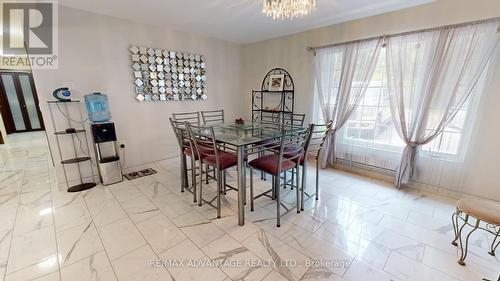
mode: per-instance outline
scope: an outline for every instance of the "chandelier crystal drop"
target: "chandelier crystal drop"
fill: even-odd
[[[263,0],[263,13],[270,17],[274,19],[290,19],[299,18],[307,15],[313,12],[316,8],[316,0]]]

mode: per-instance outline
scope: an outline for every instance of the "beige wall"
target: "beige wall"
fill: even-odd
[[[313,105],[313,99],[312,54],[306,51],[307,46],[315,46],[364,38],[381,35],[385,33],[395,33],[449,24],[458,23],[500,16],[500,0],[437,0],[436,2],[407,9],[313,30],[280,38],[243,46],[242,55],[242,87],[241,91],[244,99],[241,104],[243,112],[249,113],[250,107],[250,90],[259,88],[263,75],[270,69],[274,67],[283,67],[291,73],[296,85],[296,104],[297,112],[303,112],[311,116]],[[500,120],[500,96],[497,91],[500,87],[500,67],[497,64],[492,84],[487,88],[482,101],[484,105],[478,117],[478,135],[474,138],[481,143],[472,143],[469,171],[463,187],[448,187],[453,190],[500,200],[500,176],[498,165],[500,157],[498,121]]]
[[[76,98],[82,99],[85,94],[96,91],[108,94],[111,108],[119,139],[127,145],[127,166],[133,166],[176,155],[177,149],[168,121],[172,112],[224,108],[228,119],[238,116],[250,116],[250,90],[259,88],[263,74],[273,67],[283,67],[291,73],[296,84],[296,107],[298,112],[304,112],[311,116],[313,104],[312,87],[312,54],[306,52],[306,46],[314,46],[392,33],[500,16],[500,0],[438,0],[434,3],[354,21],[253,44],[242,46],[183,32],[174,31],[169,29],[144,25],[67,8],[60,7],[59,46],[59,70],[35,71],[34,75],[41,102],[51,98],[53,88],[70,85]],[[133,44],[201,53],[207,56],[209,99],[204,102],[138,103],[134,98],[128,48]],[[463,186],[449,188],[453,190],[500,200],[500,176],[497,165],[500,154],[496,141],[500,136],[497,124],[500,119],[500,96],[497,91],[500,87],[500,68],[498,66],[491,86],[487,89],[482,102],[484,106],[478,117],[477,142],[472,144],[469,173]],[[46,109],[42,106],[46,123],[50,127]]]
[[[69,85],[75,98],[82,100],[84,95],[94,92],[100,92],[108,95],[112,114],[119,140],[126,145],[126,166],[133,166],[173,156],[178,155],[177,144],[168,120],[172,112],[182,112],[224,108],[227,118],[232,118],[240,108],[233,105],[239,105],[240,73],[240,45],[208,38],[198,35],[175,31],[165,28],[143,25],[127,21],[68,8],[59,7],[59,68],[55,70],[34,70],[34,76],[47,128],[51,129],[50,118],[45,101],[51,99],[53,89]],[[140,103],[135,99],[129,47],[137,45],[205,54],[207,61],[208,100],[202,101]]]

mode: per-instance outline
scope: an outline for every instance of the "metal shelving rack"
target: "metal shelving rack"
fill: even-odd
[[[262,82],[261,86],[261,90],[252,90],[252,121],[257,122],[261,120],[263,112],[278,113],[294,113],[294,83],[292,78],[289,73],[285,70],[281,68],[274,68],[267,73]],[[284,75],[284,86],[282,91],[269,91],[269,85],[270,75],[280,74]],[[278,105],[271,105],[273,107],[270,109],[265,109],[269,105],[266,101],[266,97],[272,96],[273,95],[280,95],[279,99],[280,101]]]
[[[92,188],[96,186],[94,173],[91,160],[89,147],[85,128],[84,127],[83,114],[80,101],[47,101],[52,121],[53,128],[58,149],[61,158],[61,162],[66,182],[68,186],[67,192],[78,192]],[[53,106],[56,106],[58,110],[67,120],[67,128],[72,128],[72,119],[69,110],[69,106],[77,106],[81,120],[77,122],[83,128],[78,128],[73,132],[68,132],[66,130],[58,130],[56,124],[53,111]],[[59,138],[64,136],[71,136],[73,147],[74,157],[68,158],[63,157],[63,155]],[[69,182],[66,170],[67,165],[73,165],[76,164],[77,166],[80,183],[73,186],[69,186]],[[86,145],[88,155],[82,156],[78,154],[75,138],[79,138],[77,134],[82,134]],[[82,169],[81,165],[85,162],[90,163],[90,168],[92,175],[92,182],[83,182]],[[62,104],[64,111],[64,113],[60,107]]]

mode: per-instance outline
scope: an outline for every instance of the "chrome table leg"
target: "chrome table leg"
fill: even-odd
[[[244,156],[245,146],[237,146],[237,171],[238,193],[238,225],[243,226],[245,222],[244,213],[244,206],[246,195],[246,168],[244,162]]]

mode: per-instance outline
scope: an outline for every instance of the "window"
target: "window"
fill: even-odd
[[[368,148],[374,150],[401,152],[405,145],[395,128],[392,120],[387,85],[386,64],[385,49],[381,51],[374,74],[367,90],[356,106],[354,111],[342,129],[337,134],[337,143],[362,148]],[[464,125],[474,112],[469,112],[471,105],[480,99],[476,98],[473,100],[467,100],[458,112],[454,119],[449,123],[441,134],[428,144],[422,147],[422,155],[435,158],[439,158],[449,160],[459,160],[457,156],[460,150],[469,140],[469,136],[464,131]],[[318,122],[324,122],[318,102],[316,104],[316,114]],[[482,86],[484,83],[484,74],[482,77],[474,91],[482,91]],[[340,65],[329,70],[333,75],[337,75],[340,71]],[[471,95],[471,97],[475,97],[479,95]],[[338,157],[342,157],[342,152]],[[352,154],[356,151],[351,150]],[[336,105],[332,103],[331,106]]]
[[[371,144],[370,146],[375,148],[383,146],[386,149],[398,150],[405,145],[395,130],[392,119],[389,103],[389,97],[387,91],[387,81],[385,67],[385,53],[381,52],[378,63],[373,76],[363,98],[358,102],[352,115],[345,125],[345,128],[339,136],[339,141],[354,144],[362,144],[367,142]]]

